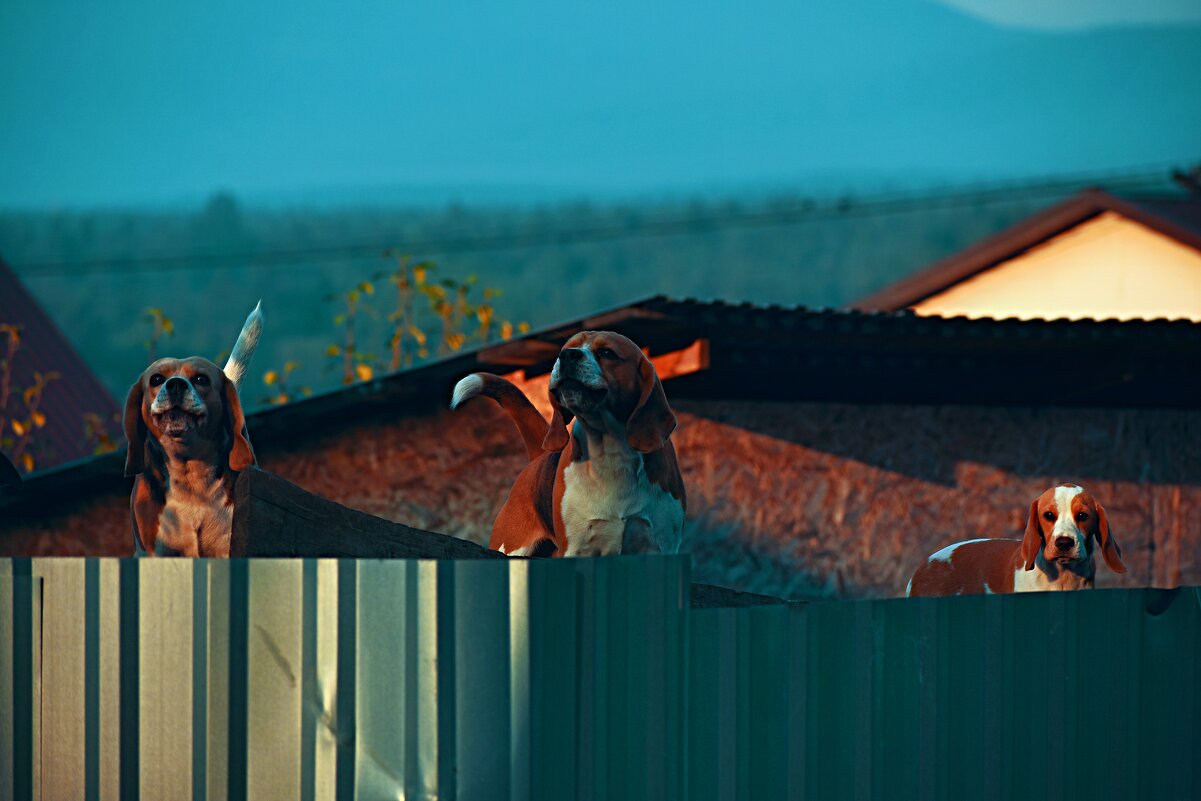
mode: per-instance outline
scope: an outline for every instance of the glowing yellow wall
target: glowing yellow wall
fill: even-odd
[[[1201,253],[1138,223],[1109,211],[1021,255],[1002,263],[912,307],[918,315],[982,317],[1136,319],[1167,318],[1201,321]]]

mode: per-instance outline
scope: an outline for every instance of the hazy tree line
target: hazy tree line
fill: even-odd
[[[198,209],[0,212],[0,255],[12,266],[119,401],[148,361],[147,341],[155,330],[158,355],[221,355],[230,347],[248,310],[260,296],[269,322],[244,393],[250,406],[279,402],[408,366],[482,342],[569,319],[652,295],[837,307],[990,234],[1063,197],[1057,194],[998,196],[978,200],[861,209],[853,199],[823,204],[792,196],[763,199],[504,208],[245,208],[231,193],[217,193]],[[165,338],[155,312],[168,320],[173,331]]]

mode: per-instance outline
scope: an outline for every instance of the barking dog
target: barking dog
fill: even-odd
[[[669,438],[677,423],[652,363],[632,341],[616,333],[587,331],[574,335],[561,350],[550,377],[549,396],[554,412],[550,426],[519,389],[499,376],[479,372],[462,379],[453,390],[452,410],[480,395],[494,399],[515,421],[532,460],[519,476],[494,523],[489,547],[510,555],[587,556],[649,551],[677,553],[681,542],[686,499],[675,451]]]
[[[1099,545],[1104,562],[1116,573],[1125,573],[1120,549],[1110,530],[1106,513],[1101,504],[1079,486],[1066,484],[1045,491],[1031,503],[1026,531],[1023,540],[995,539],[978,539],[953,544],[933,554],[915,572],[906,590],[906,596],[930,596],[1088,589],[1093,587],[1095,575],[1094,548]]]
[[[234,505],[233,489],[238,473],[255,464],[237,391],[259,339],[263,323],[260,303],[249,315],[224,369],[201,357],[159,359],[149,366],[130,390],[125,406],[124,429],[129,443],[125,476],[136,476],[130,503],[136,554],[228,557]]]

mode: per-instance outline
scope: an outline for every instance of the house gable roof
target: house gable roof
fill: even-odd
[[[105,422],[110,424],[119,407],[108,391],[65,336],[5,262],[0,257],[0,322],[20,326],[20,347],[13,360],[12,382],[15,387],[26,388],[34,382],[34,371],[42,373],[56,372],[60,376],[46,385],[39,408],[46,416],[46,426],[35,433],[38,450],[35,467],[61,463],[90,456],[93,448],[85,442],[84,413],[95,413]],[[0,337],[0,347],[6,341]]]
[[[942,292],[955,285],[1011,259],[1105,212],[1112,212],[1136,222],[1201,252],[1201,198],[1182,197],[1124,198],[1094,187],[1032,216],[1001,232],[863,298],[850,305],[854,310],[893,311],[907,308]]]

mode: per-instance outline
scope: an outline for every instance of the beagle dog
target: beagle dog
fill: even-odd
[[[677,424],[651,360],[630,340],[613,332],[581,331],[562,347],[549,378],[549,399],[554,413],[550,425],[518,388],[504,378],[485,373],[471,374],[456,384],[450,407],[455,410],[468,400],[481,395],[494,399],[514,420],[528,449],[530,461],[518,478],[493,525],[490,548],[512,556],[593,556],[650,551],[676,554],[681,543],[686,500],[684,487],[670,435]]]
[[[1120,549],[1110,530],[1105,509],[1093,496],[1074,484],[1065,484],[1045,491],[1032,502],[1023,540],[986,538],[971,540],[950,545],[933,554],[915,572],[906,589],[906,596],[935,596],[1091,589],[1095,578],[1094,548],[1099,545],[1104,562],[1116,573],[1126,572]]]
[[[124,475],[135,477],[131,498],[131,512],[136,555],[178,555],[194,557],[229,557],[234,505],[234,486],[239,472],[257,463],[248,438],[237,389],[260,338],[263,322],[260,303],[249,315],[224,369],[201,357],[159,359],[149,366],[129,391],[124,414],[124,430],[129,444]]]

